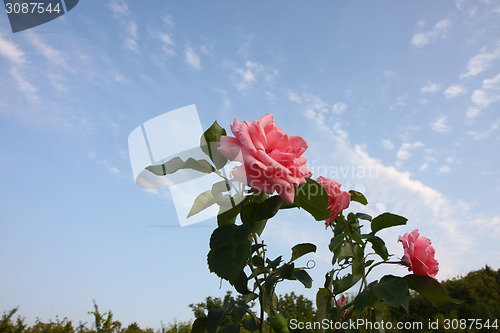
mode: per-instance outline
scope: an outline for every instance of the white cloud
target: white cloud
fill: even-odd
[[[295,92],[291,90],[288,90],[287,92],[287,96],[289,100],[297,103],[301,103],[303,102],[301,97]]]
[[[395,101],[392,105],[389,106],[389,109],[392,110],[396,109],[397,107],[401,107],[406,106],[406,102],[409,96],[407,95],[409,94],[404,94],[402,95],[397,97]]]
[[[425,33],[418,33],[414,35],[411,41],[411,44],[417,47],[421,47],[427,44],[428,44],[429,40]]]
[[[272,82],[278,74],[278,70],[270,68],[266,68],[263,64],[256,62],[251,61],[247,60],[243,67],[234,67],[232,77],[234,83],[237,89],[242,92],[247,90],[254,86],[254,84],[260,79],[258,78],[262,79],[266,82]]]
[[[476,140],[482,140],[489,137],[492,133],[497,131],[500,127],[500,118],[498,119],[492,123],[485,129],[473,131],[472,130],[467,132],[470,136],[471,136]]]
[[[162,50],[167,57],[168,57],[176,55],[176,53],[174,49],[175,43],[171,35],[171,34],[163,32],[158,32],[153,35],[156,37],[162,42]]]
[[[137,31],[138,27],[137,24],[133,21],[131,21],[126,24],[125,29],[127,35],[125,39],[125,47],[130,50],[135,52],[139,52],[138,37]]]
[[[128,49],[134,52],[139,52],[138,37],[137,31],[138,27],[132,17],[131,11],[129,9],[127,4],[122,0],[114,0],[109,3],[109,8],[114,16],[118,21],[122,27],[125,33],[124,46]]]
[[[101,165],[105,167],[111,174],[117,177],[121,177],[121,173],[119,169],[111,165],[107,160],[103,159],[99,159],[97,158],[95,153],[91,152],[92,153],[88,153],[87,157],[99,165]]]
[[[22,73],[16,68],[11,68],[10,73],[12,77],[13,77],[19,88],[21,92],[23,92],[26,97],[30,102],[37,103],[39,102],[39,97],[37,93],[38,92],[38,88],[36,87],[26,79]]]
[[[423,147],[424,145],[422,142],[418,141],[417,142],[411,143],[403,143],[399,149],[396,154],[398,160],[404,160],[409,159],[412,155],[410,151],[413,150]]]
[[[174,29],[175,27],[175,25],[173,19],[171,15],[164,15],[162,18],[162,20],[164,23],[167,29]]]
[[[490,66],[492,62],[500,58],[500,46],[497,49],[491,52],[488,52],[484,49],[479,53],[470,59],[467,65],[467,72],[461,75],[461,78],[477,75],[485,70]]]
[[[434,122],[433,122],[430,124],[432,129],[433,130],[440,133],[448,132],[451,130],[450,126],[446,124],[447,117],[445,116],[441,116]]]
[[[0,33],[0,56],[2,56],[6,59],[14,64],[19,65],[23,65],[26,61],[24,52],[14,43],[11,41],[3,38],[3,34]]]
[[[487,79],[483,80],[483,88],[488,89],[500,89],[500,73],[494,77],[490,79]]]
[[[451,170],[451,168],[447,165],[445,165],[443,166],[438,169],[438,173],[443,174],[449,173]]]
[[[426,93],[434,93],[440,90],[441,90],[441,84],[432,82],[429,82],[428,84],[421,88],[421,92]]]
[[[445,97],[448,99],[453,98],[466,93],[467,92],[467,88],[463,86],[459,85],[452,85],[454,86],[449,86],[444,92]]]
[[[395,149],[394,148],[394,144],[391,140],[387,139],[383,139],[381,143],[384,149],[389,150]]]
[[[477,117],[481,113],[482,109],[489,107],[491,104],[496,102],[500,100],[500,74],[498,74],[491,78],[483,80],[482,87],[477,89],[472,92],[471,96],[471,100],[474,106],[468,108],[466,112],[466,118],[470,120],[471,119]],[[473,135],[476,137],[478,135]]]
[[[497,238],[500,237],[500,215],[497,215],[491,218],[479,218],[472,220],[472,224],[477,226],[481,228],[482,229],[486,230],[495,237]]]
[[[335,114],[340,114],[347,108],[347,104],[342,102],[338,102],[333,105],[332,110]]]
[[[185,50],[185,60],[187,64],[194,68],[198,70],[201,70],[201,61],[199,56],[193,49],[190,45],[186,45]]]
[[[467,109],[466,114],[466,118],[471,119],[476,117],[480,114],[481,110],[480,108],[475,107],[471,107]]]
[[[114,15],[118,17],[128,15],[130,12],[128,6],[124,1],[114,0],[109,3],[109,7]]]
[[[452,25],[452,22],[448,19],[443,19],[437,23],[431,30],[425,32],[421,32],[414,35],[411,40],[411,44],[416,47],[422,47],[426,45],[430,42],[440,38],[444,38],[446,35],[446,33]]]

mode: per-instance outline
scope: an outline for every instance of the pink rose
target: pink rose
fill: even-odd
[[[340,190],[341,184],[333,180],[320,176],[316,180],[319,184],[323,186],[328,193],[329,199],[328,209],[331,215],[324,221],[327,228],[335,219],[339,217],[341,211],[349,207],[350,201],[350,193]]]
[[[346,298],[343,294],[340,298],[335,300],[335,303],[337,307],[342,308],[346,303]]]
[[[342,309],[346,303],[346,298],[343,294],[340,298],[335,300],[335,304],[337,308]],[[341,311],[341,317],[345,317],[347,310],[343,310],[345,311]]]
[[[409,267],[409,271],[413,271],[416,275],[428,276],[434,278],[439,269],[438,264],[434,257],[435,255],[435,250],[431,245],[431,241],[427,238],[419,236],[418,228],[410,233],[407,233],[403,236],[399,236],[398,241],[402,242],[404,250],[404,260]]]
[[[306,166],[307,159],[301,156],[308,146],[306,140],[299,136],[285,134],[282,129],[275,125],[273,117],[270,113],[252,122],[246,122],[242,123],[237,120],[230,126],[235,137],[221,136],[219,152],[230,160],[244,163],[233,172],[236,178],[253,189],[265,193],[272,194],[276,191],[283,200],[290,203],[294,202],[295,192],[294,186],[304,184],[312,174]]]

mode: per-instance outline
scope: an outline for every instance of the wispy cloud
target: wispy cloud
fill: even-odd
[[[448,99],[450,99],[466,93],[467,92],[467,88],[461,85],[452,85],[454,86],[449,86],[444,92],[445,97]]]
[[[123,29],[125,33],[124,47],[134,52],[139,52],[138,37],[138,27],[133,19],[127,3],[123,0],[112,0],[109,4],[109,8],[114,16],[119,22]]]
[[[481,109],[486,108],[493,103],[500,100],[500,73],[494,77],[487,79],[483,80],[483,83],[481,88],[474,90],[471,96],[471,100],[477,109]]]
[[[22,65],[26,63],[25,53],[19,48],[17,44],[3,37],[3,34],[0,33],[0,55],[12,63],[18,65]]]
[[[381,142],[383,148],[387,150],[391,150],[394,149],[394,144],[391,140],[387,139],[383,139]]]
[[[185,60],[188,65],[195,69],[199,70],[203,69],[201,67],[201,62],[200,57],[188,43],[185,47]]]
[[[347,104],[342,102],[336,102],[332,107],[332,109],[333,113],[338,114],[344,113],[342,112],[345,111],[347,107]]]
[[[38,54],[40,54],[45,60],[47,64],[45,68],[40,70],[45,72],[44,75],[51,83],[56,90],[62,92],[68,90],[66,74],[76,73],[76,71],[73,67],[69,65],[67,59],[71,58],[62,51],[58,50],[43,40],[35,31],[28,30],[25,35],[27,39],[33,46]]]
[[[94,161],[96,164],[104,166],[111,174],[117,177],[121,177],[122,176],[120,170],[117,168],[111,165],[107,160],[103,159],[99,159],[94,152],[90,152],[87,156],[90,160]]]
[[[448,19],[444,19],[435,24],[435,26],[430,30],[425,32],[421,32],[416,34],[412,37],[411,44],[416,47],[422,47],[435,40],[440,38],[444,38],[446,35],[446,33],[452,25],[452,21]]]
[[[445,116],[441,116],[437,118],[436,121],[432,122],[430,125],[433,131],[441,133],[443,133],[451,131],[451,127],[446,123],[447,119],[447,117]]]
[[[234,84],[239,91],[243,92],[253,87],[258,81],[270,83],[277,77],[279,73],[276,69],[266,67],[260,63],[247,60],[242,67],[233,67],[232,77]]]
[[[491,63],[500,58],[500,46],[494,50],[490,52],[484,48],[477,54],[468,61],[466,73],[462,74],[461,78],[469,77],[470,76],[474,76],[482,72],[490,67]]]
[[[34,103],[38,103],[40,100],[38,93],[38,88],[34,85],[28,81],[18,68],[14,67],[10,70],[11,77],[13,77],[20,91],[24,94],[28,101]]]
[[[473,130],[467,131],[467,135],[468,134],[476,140],[482,140],[488,138],[493,133],[499,130],[500,128],[500,118],[495,121],[494,122],[489,124],[486,129]]]
[[[426,93],[435,93],[441,90],[441,84],[433,82],[429,82],[428,84],[421,88],[421,92]]]
[[[450,172],[451,171],[451,167],[447,165],[445,165],[443,166],[438,169],[438,173],[441,174],[445,174]]]
[[[423,142],[418,141],[417,142],[411,143],[403,143],[399,149],[396,154],[397,159],[400,160],[405,160],[409,159],[412,155],[411,151],[420,148],[424,146]]]

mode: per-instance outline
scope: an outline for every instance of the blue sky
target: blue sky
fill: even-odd
[[[407,226],[383,234],[390,251],[398,258],[403,254],[396,237],[417,228],[433,241],[440,267],[439,279],[450,278],[489,265],[499,269],[500,200],[500,5],[494,1],[318,1],[308,4],[284,1],[260,2],[199,1],[183,2],[81,1],[70,13],[36,28],[12,34],[6,14],[0,14],[0,170],[2,177],[0,196],[0,262],[0,312],[20,305],[20,313],[29,320],[62,317],[91,322],[88,314],[94,298],[103,311],[111,309],[120,321],[158,328],[161,322],[193,318],[187,304],[203,300],[206,295],[222,296],[228,286],[209,273],[206,263],[209,236],[216,222],[212,219],[189,227],[180,228],[170,193],[148,192],[133,183],[126,138],[139,124],[168,111],[195,103],[204,129],[216,120],[227,129],[234,119],[255,120],[270,111],[286,133],[302,135],[310,143],[305,155],[315,176],[330,176],[349,189],[363,190],[370,203],[363,211],[374,214],[390,211],[410,218]],[[329,265],[328,243],[330,235],[322,225],[301,212],[281,212],[268,225],[264,237],[272,253],[287,255],[296,242],[312,241],[320,245],[315,260],[313,289],[303,293],[312,299]],[[404,267],[376,271],[373,279],[387,273],[406,274]],[[284,284],[277,292],[302,291],[297,283]]]

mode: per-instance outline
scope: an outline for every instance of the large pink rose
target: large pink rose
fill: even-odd
[[[403,236],[399,236],[398,241],[402,242],[404,250],[404,260],[410,268],[408,269],[418,275],[427,276],[434,278],[439,269],[439,265],[435,258],[435,250],[431,245],[431,241],[427,238],[419,236],[418,228],[410,233],[407,233]]]
[[[348,208],[350,203],[350,193],[340,190],[341,184],[333,180],[320,176],[316,180],[319,184],[323,186],[328,193],[329,199],[328,209],[331,215],[325,221],[325,225],[328,227],[340,214],[343,210]]]
[[[273,117],[270,113],[252,122],[246,122],[242,123],[237,120],[230,126],[235,137],[221,136],[219,152],[230,160],[242,162],[244,164],[237,168],[234,173],[236,178],[256,191],[271,194],[276,191],[283,200],[290,203],[294,202],[295,192],[294,186],[304,184],[312,174],[306,166],[307,159],[301,156],[308,146],[306,140],[299,136],[285,134],[282,129],[275,125]]]

